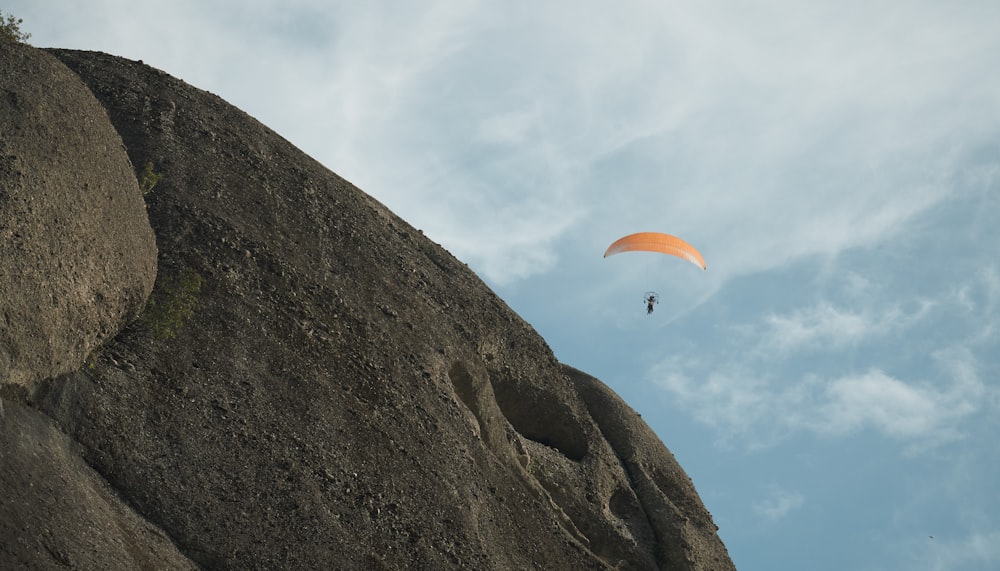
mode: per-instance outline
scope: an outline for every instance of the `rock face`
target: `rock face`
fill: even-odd
[[[176,567],[188,560],[209,569],[734,569],[715,527],[683,470],[641,419],[600,381],[557,362],[544,341],[464,265],[367,195],[332,173],[252,118],[215,97],[145,65],[98,53],[52,50],[53,54],[79,75],[106,109],[134,164],[151,163],[162,178],[145,200],[160,251],[156,286],[143,316],[103,346],[89,366],[42,382],[4,422],[35,422],[45,412],[67,436],[61,445],[81,456],[134,511],[176,544]],[[70,554],[78,547],[57,533],[47,538],[34,567],[54,566],[52,552]],[[0,496],[0,521],[55,509],[49,504],[16,505]],[[0,569],[17,562],[9,536],[0,539]],[[0,476],[17,481],[19,473],[0,464]],[[169,545],[151,540],[143,549],[169,551]],[[83,504],[94,500],[72,494],[64,501]],[[39,529],[22,525],[21,534],[39,534]]]
[[[29,388],[37,381],[78,369],[92,349],[109,338],[140,311],[153,285],[156,269],[156,246],[136,179],[120,138],[108,120],[106,112],[79,78],[53,57],[36,49],[7,41],[0,45],[0,268],[0,376],[4,383]]]
[[[45,415],[15,402],[8,402],[0,419],[0,486],[3,496],[0,502],[0,565],[4,569],[196,569],[195,564],[181,554],[166,535],[141,517],[119,499],[107,483],[84,462],[75,449],[75,445]]]

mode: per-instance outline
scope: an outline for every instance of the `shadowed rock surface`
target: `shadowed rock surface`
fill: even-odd
[[[597,379],[558,363],[543,340],[462,263],[368,196],[244,113],[215,97],[145,65],[100,53],[49,50],[83,79],[103,105],[135,165],[151,163],[162,178],[145,199],[159,250],[157,282],[145,314],[103,346],[90,364],[43,382],[5,422],[48,414],[65,433],[64,440],[136,513],[158,529],[196,566],[214,569],[730,569],[734,568],[694,487],[672,456],[636,414]],[[0,502],[0,521],[54,509],[41,502],[25,505]],[[57,533],[49,543],[69,554],[77,547]],[[2,568],[13,549],[0,545]],[[22,477],[4,463],[5,479]]]
[[[62,433],[46,415],[15,402],[7,402],[4,407],[4,418],[0,418],[0,489],[3,495],[0,505],[0,561],[4,570],[27,569],[197,569],[195,565],[180,553],[163,532],[143,519],[117,497],[106,481],[83,461],[75,444]]]

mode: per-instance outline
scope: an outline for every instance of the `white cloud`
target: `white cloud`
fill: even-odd
[[[721,363],[708,370],[697,363],[672,357],[660,363],[650,372],[650,380],[670,394],[677,406],[687,409],[699,421],[714,428],[726,441],[739,441],[751,448],[768,447],[796,432],[807,432],[822,436],[846,437],[868,429],[904,443],[909,452],[918,452],[961,437],[964,420],[984,409],[991,393],[977,376],[973,356],[958,349],[942,352],[935,357],[946,377],[934,383],[901,380],[876,369],[861,374],[827,378],[812,374],[799,378],[765,377],[747,365]]]
[[[725,442],[742,444],[752,449],[771,446],[799,433],[838,439],[869,433],[897,442],[905,453],[922,453],[968,437],[980,421],[1000,409],[1000,387],[995,385],[999,273],[993,260],[973,266],[968,259],[955,263],[931,259],[926,267],[911,267],[912,261],[940,248],[938,232],[929,232],[906,246],[907,254],[867,255],[820,265],[827,269],[807,280],[802,289],[816,293],[784,300],[763,296],[775,309],[766,313],[752,306],[757,298],[738,291],[732,305],[711,304],[700,319],[712,316],[714,311],[748,310],[743,324],[725,313],[725,324],[695,345],[699,352],[663,357],[647,377],[671,396],[671,402],[708,426]],[[957,218],[963,220],[978,204],[973,199]],[[974,242],[979,239],[978,231],[967,238]],[[935,229],[939,223],[928,220],[924,223]],[[956,210],[942,214],[954,220]],[[990,218],[985,217],[980,225],[985,229]],[[963,273],[955,268],[975,268]]]
[[[969,393],[964,385],[954,384],[944,391],[931,387],[908,383],[892,377],[879,370],[873,370],[864,374],[839,378],[826,384],[815,416],[808,421],[809,428],[818,432],[839,435],[850,433],[870,427],[894,438],[946,440],[958,436],[952,422],[976,410],[975,393]]]
[[[920,550],[920,559],[913,562],[913,568],[923,571],[953,571],[959,569],[993,569],[1000,568],[1000,531],[991,530],[973,532],[963,537],[952,538],[938,534],[929,539],[925,548]]]
[[[784,518],[791,512],[800,508],[804,505],[805,501],[804,495],[795,491],[789,491],[773,486],[768,497],[753,504],[754,511],[759,515],[770,521],[776,521]]]
[[[978,269],[971,279],[956,286],[951,295],[950,301],[955,305],[957,310],[972,318],[977,325],[978,332],[969,341],[976,344],[988,343],[995,340],[997,336],[997,327],[996,322],[998,311],[1000,307],[1000,271],[994,262]]]
[[[818,348],[828,351],[860,343],[868,339],[911,327],[930,313],[935,303],[925,300],[914,302],[915,309],[908,313],[896,305],[875,309],[868,307],[857,309],[836,307],[828,302],[824,302],[786,314],[773,313],[767,316],[763,328],[759,351],[771,353],[775,351],[787,352],[811,348]]]
[[[773,315],[767,316],[767,325],[769,329],[768,343],[782,350],[787,350],[810,344],[831,342],[838,345],[855,342],[867,336],[873,328],[878,327],[879,323],[873,323],[868,316],[858,312],[842,311],[826,303],[788,316]]]
[[[668,392],[677,407],[685,410],[700,422],[714,428],[724,441],[736,441],[753,449],[770,446],[787,434],[789,428],[802,429],[806,420],[802,415],[807,414],[815,408],[811,402],[813,389],[805,388],[812,381],[806,381],[801,384],[779,388],[775,379],[755,376],[753,371],[737,369],[738,365],[705,371],[703,367],[672,357],[660,363],[652,369],[649,378],[656,385]]]

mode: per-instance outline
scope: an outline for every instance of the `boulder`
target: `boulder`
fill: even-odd
[[[120,136],[112,126],[103,107],[74,73],[48,53],[20,43],[0,42],[0,264],[0,384],[6,393],[27,391],[41,380],[79,369],[89,354],[139,313],[153,285],[156,271],[156,246],[137,181]]]

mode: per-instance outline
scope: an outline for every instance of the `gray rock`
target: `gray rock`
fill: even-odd
[[[0,384],[32,385],[39,380],[78,369],[89,353],[99,344],[116,334],[142,307],[152,287],[156,269],[156,246],[135,177],[119,136],[101,106],[77,76],[49,54],[26,45],[0,41],[0,195]]]
[[[70,440],[44,414],[10,401],[0,438],[0,523],[0,567],[6,570],[23,569],[164,569],[190,570],[198,568],[180,552],[162,531],[140,517],[116,496],[103,479],[81,459]]]

